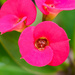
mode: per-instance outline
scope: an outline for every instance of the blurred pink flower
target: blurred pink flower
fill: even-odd
[[[19,38],[18,45],[19,43],[20,52],[22,56],[21,58],[25,59],[26,61],[27,62],[32,65],[35,66],[41,67],[46,65],[57,66],[61,64],[67,59],[69,52],[69,40],[64,30],[56,24],[50,21],[45,21],[41,23],[40,23],[35,27],[36,26],[31,26],[25,29],[21,34]]]
[[[40,11],[46,15],[51,14],[49,13],[53,13],[54,15],[54,13],[58,14],[60,11],[67,10],[71,10],[75,9],[75,0],[35,0],[36,4],[40,10]]]
[[[15,30],[21,32],[25,29],[26,26],[30,25],[35,21],[37,12],[36,13],[36,8],[34,4],[31,0],[9,0],[5,2],[1,8],[0,13],[0,30],[1,34],[5,33],[6,32]]]

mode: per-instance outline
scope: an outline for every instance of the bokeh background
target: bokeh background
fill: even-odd
[[[48,65],[44,67],[36,67],[32,66],[25,62],[27,61],[24,60],[19,58],[21,57],[21,56],[19,52],[18,41],[20,34],[20,33],[15,31],[11,32],[8,32],[2,35],[0,35],[0,75],[75,75],[75,10],[70,10],[72,11],[64,11],[60,12],[57,16],[57,17],[52,21],[56,23],[65,30],[67,34],[69,39],[70,39],[70,51],[69,56],[66,61],[62,64],[58,66],[54,67],[52,66],[48,66]],[[42,22],[42,14],[36,6],[37,10],[37,16],[36,20],[32,25],[34,26],[41,22]],[[1,8],[2,4],[7,0],[0,0],[0,6]]]

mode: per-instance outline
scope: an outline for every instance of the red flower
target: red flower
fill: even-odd
[[[47,15],[51,13],[59,13],[60,11],[67,10],[71,10],[75,9],[75,0],[35,0],[36,4],[42,13],[43,13]]]
[[[56,66],[60,65],[61,64],[67,59],[69,52],[69,40],[64,30],[56,24],[52,22],[48,21],[44,21],[46,22],[43,22],[37,25],[36,27],[34,26],[29,27],[24,30],[21,34],[18,42],[20,50],[20,52],[22,56],[21,58],[25,59],[28,63],[34,66],[38,66],[39,67],[47,65]]]
[[[31,0],[9,0],[5,2],[1,8],[0,13],[0,32],[3,33],[14,30],[21,32],[26,28],[26,26],[30,25],[31,24],[35,21],[36,17],[36,10],[35,6]]]

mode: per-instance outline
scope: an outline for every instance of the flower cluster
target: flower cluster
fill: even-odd
[[[19,46],[21,55],[24,60],[30,64],[34,66],[41,67],[47,65],[53,66],[57,66],[63,63],[67,58],[69,54],[69,40],[65,31],[55,23],[50,21],[45,21],[40,23],[36,26],[30,26],[35,20],[36,19],[36,15],[37,13],[36,8],[34,4],[31,0],[7,0],[2,6],[0,10],[0,30],[1,34],[15,30],[15,31],[22,32],[19,38],[18,44]],[[42,13],[47,16],[47,15],[53,19],[58,13],[64,10],[71,10],[75,9],[75,1],[73,0],[65,0],[67,1],[63,0],[35,0],[36,4]],[[45,18],[44,16],[45,20],[47,20],[46,17]]]

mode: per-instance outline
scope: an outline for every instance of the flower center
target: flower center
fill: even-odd
[[[35,47],[40,50],[42,50],[49,44],[47,39],[43,37],[38,39],[37,39],[35,43]]]
[[[17,30],[15,31],[21,32],[30,25],[26,26],[26,23],[27,17],[22,17],[24,18],[20,18],[17,22],[18,26],[19,25]]]
[[[48,4],[49,7],[55,8],[55,5],[53,4]]]
[[[55,5],[53,4],[44,4],[44,6],[43,6],[45,10],[49,12],[50,7],[53,8],[55,8]]]

